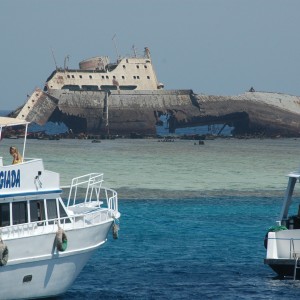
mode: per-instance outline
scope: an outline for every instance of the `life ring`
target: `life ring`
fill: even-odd
[[[61,228],[60,227],[56,233],[56,244],[57,250],[62,252],[66,250],[67,248],[67,237],[63,229]]]
[[[114,222],[112,229],[113,238],[116,239],[118,239],[118,227]]]
[[[112,231],[113,237],[114,239],[118,239],[119,224],[119,220],[115,219],[114,220],[112,227]]]
[[[7,264],[8,260],[8,252],[9,254],[8,248],[3,242],[1,238],[0,245],[0,266],[5,266]]]

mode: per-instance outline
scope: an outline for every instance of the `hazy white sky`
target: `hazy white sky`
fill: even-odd
[[[153,62],[159,81],[165,83],[165,89],[192,89],[196,93],[224,95],[233,95],[242,93],[252,86],[257,90],[300,95],[300,0],[120,0],[0,0],[0,26],[1,44],[0,67],[0,109],[15,109],[26,101],[27,96],[37,87],[43,88],[46,79],[55,68],[52,49],[58,66],[63,66],[65,56],[70,55],[69,68],[76,68],[81,60],[100,55],[109,55],[112,62],[116,60],[116,53],[112,37],[116,34],[116,41],[119,52],[122,56],[132,53],[133,44],[140,54],[146,46],[150,48]]]

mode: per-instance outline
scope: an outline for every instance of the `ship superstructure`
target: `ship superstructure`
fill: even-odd
[[[138,57],[136,56],[128,58],[120,58],[114,63],[110,63],[109,56],[100,56],[91,58],[80,62],[79,65],[79,69],[68,69],[67,67],[55,70],[47,80],[44,90],[45,92],[52,89],[61,89],[73,91],[97,91],[120,90],[157,90],[163,88],[163,84],[159,83],[153,68],[149,49],[146,46],[143,57]]]

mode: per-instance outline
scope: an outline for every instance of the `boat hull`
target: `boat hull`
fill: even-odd
[[[9,257],[7,265],[0,267],[0,281],[1,299],[27,299],[47,297],[52,297],[62,294],[68,290],[93,253],[102,245],[106,242],[108,233],[111,227],[112,221],[90,227],[74,230],[65,231],[68,239],[68,246],[65,252],[59,252],[53,248],[53,242],[55,238],[55,233],[28,238],[23,239],[17,246],[17,240],[6,240],[9,251]]]
[[[295,261],[294,259],[265,259],[264,262],[267,266],[268,264],[271,269],[280,277],[294,277]],[[300,279],[300,271],[298,268],[296,274],[296,279]],[[299,263],[298,262],[298,267],[300,267]]]
[[[6,266],[0,269],[1,295],[1,299],[23,299],[47,297],[60,295],[65,292],[72,284],[90,257],[96,249],[92,251],[88,251],[77,254],[64,257],[48,259],[43,261],[25,263],[21,265]]]
[[[34,92],[32,97],[38,94],[33,106],[31,97],[21,110],[17,110],[11,115],[42,125],[48,122],[62,122],[75,133],[83,133],[100,135],[109,133],[115,135],[128,135],[135,133],[144,135],[151,134],[156,134],[157,126],[162,126],[161,115],[168,118],[168,128],[170,133],[174,133],[176,129],[208,125],[227,124],[235,128],[234,135],[252,134],[262,134],[273,137],[279,135],[290,137],[299,136],[300,128],[299,121],[300,108],[299,101],[300,97],[275,93],[253,92],[235,96],[196,95],[192,90],[153,90],[143,91],[139,90],[129,91],[112,91],[108,93],[103,91],[73,91],[57,89],[52,89],[45,92],[39,90]]]

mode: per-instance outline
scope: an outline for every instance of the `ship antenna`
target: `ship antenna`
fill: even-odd
[[[115,38],[116,38],[116,34],[115,33],[112,39],[114,43],[115,48],[117,56],[117,59],[121,58],[120,57],[116,43]]]
[[[56,69],[57,70],[58,69],[55,57],[53,49],[51,47],[51,50],[54,61]]]
[[[134,52],[134,56],[136,59],[137,55],[137,54],[135,46],[133,44],[132,48]]]
[[[67,55],[64,60],[64,69],[65,71],[68,67],[67,64],[67,60],[69,63],[69,55]]]

